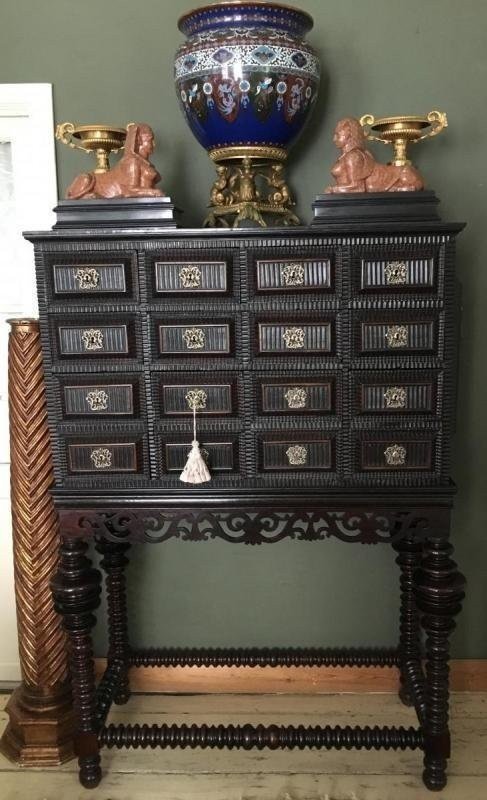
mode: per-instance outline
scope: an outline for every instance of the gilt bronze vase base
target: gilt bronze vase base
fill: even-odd
[[[211,189],[209,211],[203,223],[203,227],[265,227],[275,225],[299,225],[300,221],[293,209],[295,204],[285,177],[285,152],[274,148],[272,153],[268,152],[268,148],[255,148],[255,152],[250,148],[229,148],[210,154],[216,165],[217,176]]]
[[[23,767],[56,766],[75,758],[74,735],[76,727],[75,716],[71,701],[71,694],[68,686],[61,687],[51,694],[45,694],[36,698],[31,697],[25,685],[21,685],[14,691],[7,704],[8,724],[0,740],[0,752],[11,761]]]

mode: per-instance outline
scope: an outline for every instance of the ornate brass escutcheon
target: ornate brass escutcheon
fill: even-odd
[[[389,285],[401,285],[407,283],[408,275],[408,268],[406,262],[396,261],[386,263],[385,270],[386,283]]]
[[[112,463],[112,455],[109,449],[100,447],[95,449],[91,452],[90,457],[96,469],[107,469],[111,467]]]
[[[200,287],[202,275],[201,268],[195,264],[186,265],[180,268],[179,273],[179,277],[181,285],[184,289],[195,289]]]
[[[95,267],[79,267],[75,274],[75,279],[78,283],[80,290],[91,290],[95,289],[99,286],[100,278],[100,273]]]
[[[102,330],[98,329],[85,329],[82,334],[82,339],[85,350],[89,351],[93,351],[103,349],[104,343],[104,338]]]
[[[303,264],[299,263],[292,263],[284,266],[282,270],[283,279],[286,286],[300,286],[304,285],[305,275],[305,269]]]
[[[204,331],[200,328],[187,328],[183,333],[183,339],[188,349],[202,349],[205,347],[205,343],[206,339]]]
[[[308,453],[306,447],[299,445],[291,445],[286,451],[286,455],[288,459],[290,465],[297,466],[304,466],[307,462]]]
[[[303,328],[297,327],[286,328],[283,334],[285,345],[288,349],[299,349],[304,348],[305,342],[305,332]]]
[[[193,411],[200,411],[206,408],[207,398],[207,394],[204,390],[200,389],[192,389],[187,392],[185,399],[187,403],[189,408]]]
[[[91,411],[97,412],[98,411],[103,411],[108,409],[108,402],[109,398],[108,393],[100,389],[96,389],[89,392],[86,396],[86,400],[90,407]]]
[[[407,403],[407,395],[405,387],[388,387],[384,393],[384,398],[386,403],[386,407],[395,409],[398,408],[405,408]]]
[[[396,444],[392,444],[385,449],[384,454],[387,465],[392,466],[403,466],[406,462],[406,449],[404,446]]]
[[[393,325],[388,327],[385,336],[388,348],[402,348],[408,346],[408,328],[404,326]]]
[[[290,409],[298,409],[305,408],[307,403],[308,393],[306,389],[302,387],[291,387],[284,393],[284,397]]]

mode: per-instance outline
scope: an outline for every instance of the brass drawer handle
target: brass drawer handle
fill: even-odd
[[[308,452],[305,446],[299,445],[291,445],[286,451],[286,455],[288,459],[290,465],[297,466],[304,466],[307,462]]]
[[[111,467],[112,463],[112,457],[111,453],[109,449],[100,447],[95,449],[91,452],[90,457],[94,465],[95,469],[107,469]]]
[[[384,454],[387,465],[392,466],[403,466],[406,462],[406,449],[403,445],[394,444],[389,446],[385,449]]]
[[[74,277],[78,284],[80,290],[91,290],[95,289],[99,286],[100,278],[100,274],[98,270],[93,267],[81,267],[77,269]]]
[[[303,328],[297,327],[292,327],[290,328],[286,328],[283,334],[283,338],[287,349],[299,349],[304,348],[305,342],[305,332]]]
[[[82,339],[85,350],[89,351],[93,351],[103,349],[104,343],[104,338],[102,330],[98,329],[85,329],[82,334]]]
[[[100,389],[90,391],[85,398],[89,405],[91,410],[95,412],[107,410],[108,408],[109,395],[105,391]]]
[[[388,348],[402,348],[408,346],[408,328],[403,325],[393,325],[388,327],[385,336]]]
[[[185,396],[185,399],[187,403],[189,408],[193,411],[200,411],[206,408],[207,398],[207,394],[204,390],[200,389],[194,390],[189,390]]]
[[[284,393],[284,397],[290,409],[298,409],[306,407],[308,397],[308,393],[306,389],[302,387],[291,387]]]
[[[185,343],[187,348],[192,350],[204,348],[206,339],[204,331],[200,328],[187,328],[183,333],[183,339]]]
[[[282,270],[283,279],[286,286],[300,286],[304,285],[305,277],[305,269],[303,264],[299,263],[291,263],[284,266]]]
[[[385,271],[386,283],[389,285],[399,285],[407,283],[408,275],[408,268],[406,263],[401,261],[393,261],[387,263],[385,267]]]
[[[195,289],[200,287],[201,285],[202,272],[200,267],[196,265],[184,265],[179,271],[179,278],[182,287],[186,289]]]
[[[407,395],[405,387],[395,387],[388,387],[384,393],[384,397],[387,408],[405,408],[407,404]]]

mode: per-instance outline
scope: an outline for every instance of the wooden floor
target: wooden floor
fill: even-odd
[[[448,788],[437,794],[426,791],[420,780],[422,756],[421,752],[299,751],[252,751],[166,750],[104,750],[102,756],[104,778],[98,790],[86,791],[79,786],[74,761],[60,768],[20,770],[0,756],[0,800],[427,800],[487,800],[487,693],[454,695],[452,702],[453,753]],[[310,696],[242,695],[198,696],[137,695],[126,706],[113,710],[109,721],[170,722],[260,722],[284,724],[375,724],[416,725],[414,713],[401,705],[393,694],[344,694]],[[7,697],[0,694],[0,725],[3,730],[6,718],[3,710]]]

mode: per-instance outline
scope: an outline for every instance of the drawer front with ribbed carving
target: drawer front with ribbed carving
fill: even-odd
[[[180,415],[192,415],[195,407],[198,414],[207,415],[226,415],[234,413],[235,382],[217,383],[209,383],[204,381],[197,383],[176,384],[168,383],[166,378],[162,378],[160,383],[161,393],[161,414],[165,416]]]
[[[437,389],[437,378],[427,372],[425,376],[414,379],[404,373],[392,374],[388,380],[386,376],[376,374],[372,377],[362,373],[354,376],[355,388],[354,405],[358,414],[433,414],[435,410]]]
[[[80,326],[62,325],[58,327],[59,345],[59,351],[62,356],[86,356],[125,355],[129,354],[129,348],[127,324],[101,325],[97,324]]]
[[[302,353],[331,353],[333,348],[332,331],[332,321],[327,321],[311,324],[291,321],[282,323],[260,322],[258,326],[258,351],[262,354],[289,354],[294,355]]]
[[[200,449],[209,469],[213,472],[221,473],[236,472],[238,468],[237,443],[230,437],[226,440],[219,440],[215,437],[201,435]],[[181,472],[185,466],[191,447],[190,437],[183,435],[184,442],[163,442],[163,450],[164,468],[166,472]]]
[[[368,322],[362,321],[360,327],[359,352],[365,354],[379,352],[397,354],[404,352],[434,352],[436,345],[436,322],[431,319],[403,320],[399,313],[394,321],[372,321]]]
[[[127,286],[124,263],[104,264],[97,264],[75,265],[53,264],[54,290],[56,295],[81,295],[89,297],[100,294],[126,295],[127,291]]]
[[[63,399],[64,415],[69,416],[88,416],[92,417],[105,416],[134,416],[134,385],[130,383],[105,383],[93,382],[80,385],[64,385],[63,390]]]
[[[230,324],[206,324],[198,321],[193,324],[175,325],[159,325],[159,346],[161,355],[189,355],[194,356],[212,354],[229,354],[231,350]]]
[[[133,442],[121,443],[111,442],[74,444],[68,444],[68,468],[71,473],[94,473],[98,474],[111,473],[136,473],[139,469],[137,454],[137,444]]]
[[[260,409],[263,414],[296,414],[319,413],[330,413],[334,406],[334,381],[304,381],[300,380],[285,382],[278,380],[260,379],[258,387],[260,398]]]
[[[332,442],[330,438],[295,438],[291,435],[277,437],[265,434],[260,438],[261,467],[262,471],[303,471],[308,470],[331,471],[333,467],[333,455]]]
[[[433,443],[432,438],[403,439],[400,435],[394,436],[389,434],[387,438],[383,435],[361,441],[359,445],[359,471],[381,471],[402,470],[411,471],[432,469]]]
[[[360,291],[377,291],[387,290],[398,291],[433,290],[436,282],[436,260],[432,257],[380,257],[362,258],[360,262]]]
[[[227,261],[192,261],[187,262],[175,261],[156,261],[154,265],[155,275],[155,294],[189,294],[226,293],[228,288],[227,271]]]
[[[282,259],[257,260],[256,264],[257,278],[257,290],[262,291],[285,291],[328,290],[332,289],[331,260],[325,258],[305,259],[280,258]]]

